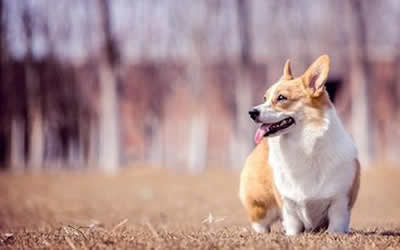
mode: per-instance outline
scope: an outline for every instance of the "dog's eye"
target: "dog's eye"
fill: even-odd
[[[287,97],[283,96],[284,95],[279,95],[277,99],[277,101],[280,101],[287,100]]]
[[[266,102],[267,98],[264,96],[263,98],[264,102]]]

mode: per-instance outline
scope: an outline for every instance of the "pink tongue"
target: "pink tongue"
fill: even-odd
[[[266,124],[262,124],[257,130],[255,135],[254,140],[256,144],[260,143],[265,135],[268,131],[268,125]]]

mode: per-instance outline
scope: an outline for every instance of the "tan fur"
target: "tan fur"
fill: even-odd
[[[250,221],[255,222],[262,220],[268,212],[278,208],[280,210],[280,199],[273,183],[272,170],[267,164],[268,146],[266,139],[260,142],[249,156],[242,171],[240,180],[240,197],[243,204],[247,210]]]
[[[329,96],[324,87],[323,88],[318,96],[314,96],[310,94],[310,92],[305,91],[303,86],[304,84],[304,78],[303,76],[290,80],[285,80],[281,79],[277,88],[274,93],[271,93],[271,88],[266,91],[265,97],[271,97],[271,105],[273,109],[280,110],[295,111],[296,105],[300,101],[304,106],[308,107],[306,117],[310,122],[315,121],[317,122],[322,120],[324,107],[332,105]],[[286,101],[282,102],[277,101],[278,95],[283,95],[288,98]]]
[[[283,72],[283,76],[282,76],[281,80],[289,80],[293,79],[293,75],[292,74],[290,60],[287,60],[285,64]]]
[[[323,55],[318,58],[306,71],[301,77],[306,91],[309,95],[313,97],[317,97],[321,95],[324,91],[325,87],[325,83],[327,79],[330,67],[330,60],[329,56],[325,55]]]

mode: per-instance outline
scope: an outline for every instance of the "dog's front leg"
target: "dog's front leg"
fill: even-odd
[[[349,206],[349,201],[347,196],[342,196],[333,200],[328,210],[329,224],[327,231],[330,233],[347,233],[349,230],[350,215]]]
[[[298,217],[295,210],[294,209],[291,205],[290,202],[284,202],[283,209],[282,207],[283,226],[285,230],[286,235],[290,236],[295,235],[296,235],[302,232],[304,227],[303,224]]]

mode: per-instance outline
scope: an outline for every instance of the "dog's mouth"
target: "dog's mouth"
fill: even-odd
[[[291,117],[289,117],[275,123],[264,123],[257,129],[254,140],[257,145],[263,138],[277,133],[277,132],[287,128],[294,124],[295,124],[295,120]]]

